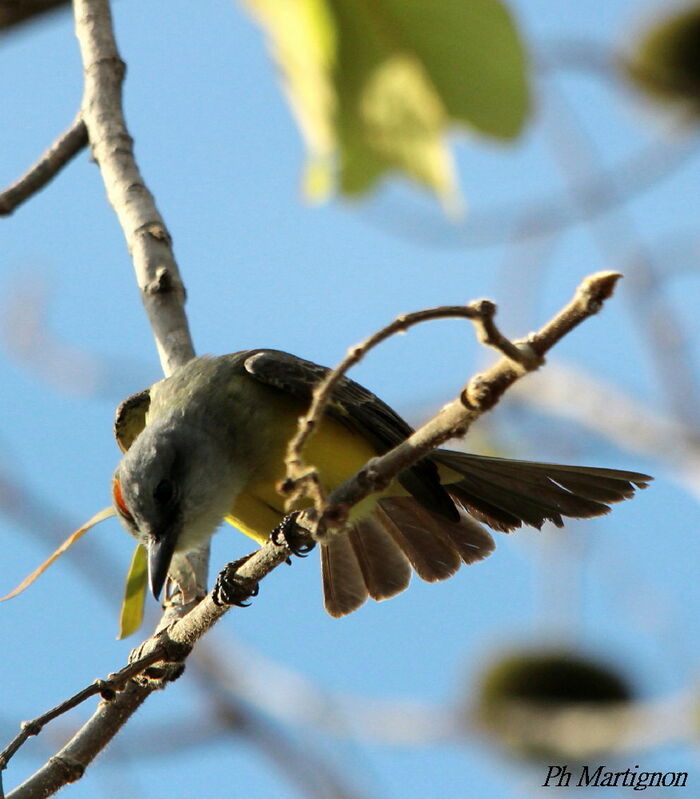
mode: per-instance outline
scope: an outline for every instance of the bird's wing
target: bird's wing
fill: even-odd
[[[343,377],[332,393],[326,412],[329,416],[366,439],[379,454],[383,454],[400,443],[413,432],[412,428],[385,403],[372,393],[347,377]],[[280,351],[272,350],[254,350],[243,354],[243,366],[247,373],[267,385],[288,393],[306,403],[310,403],[314,387],[325,377],[329,370],[319,365]],[[441,484],[437,468],[431,460],[423,459],[402,473],[398,479],[402,486],[426,508],[454,521],[458,521],[459,515],[454,503]]]
[[[147,389],[128,397],[119,405],[116,411],[114,425],[114,434],[121,451],[126,452],[145,426],[147,413],[150,405],[150,390]]]

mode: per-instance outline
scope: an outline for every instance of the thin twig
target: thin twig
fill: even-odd
[[[516,346],[500,333],[494,322],[496,306],[488,300],[478,300],[463,306],[442,306],[401,315],[386,326],[350,349],[342,362],[325,376],[314,389],[311,404],[305,416],[300,419],[296,434],[288,444],[285,460],[287,475],[283,485],[284,492],[287,496],[286,504],[288,509],[294,508],[306,495],[312,499],[319,513],[325,498],[321,490],[319,477],[315,467],[308,468],[303,460],[303,450],[319,424],[334,389],[344,377],[347,371],[355,365],[373,348],[395,334],[406,332],[411,326],[431,320],[451,318],[463,318],[471,320],[476,327],[478,339],[484,344],[496,348],[506,357],[524,365],[527,357],[525,352]]]
[[[613,272],[600,272],[587,277],[579,286],[571,302],[537,333],[532,334],[517,346],[532,354],[528,363],[517,363],[505,356],[483,373],[472,378],[461,393],[460,397],[444,406],[436,416],[413,433],[409,438],[387,453],[370,461],[356,474],[331,493],[326,508],[318,519],[313,519],[308,510],[304,513],[311,518],[313,535],[318,539],[322,538],[328,529],[340,526],[347,513],[347,509],[371,494],[386,487],[392,479],[437,447],[451,438],[464,436],[473,422],[497,403],[508,388],[523,375],[538,368],[546,352],[564,336],[586,319],[600,310],[604,301],[611,296],[615,285],[621,275]]]
[[[88,143],[87,129],[79,113],[71,126],[57,139],[23,175],[7,188],[0,193],[0,216],[10,215],[19,205],[32,196],[50,182],[66,164],[82,150]]]
[[[146,655],[130,663],[119,671],[104,679],[98,679],[52,709],[30,721],[22,722],[20,731],[14,739],[0,752],[0,771],[4,770],[13,756],[26,741],[29,737],[38,735],[46,724],[76,707],[91,697],[99,694],[106,700],[111,700],[116,692],[122,690],[128,681],[141,674],[149,667],[167,657],[165,644],[162,644]]]
[[[171,641],[167,636],[159,635],[151,639],[149,651],[139,657],[134,657],[130,663],[104,680],[97,680],[54,708],[31,721],[22,724],[20,732],[0,754],[0,774],[15,753],[30,736],[37,735],[46,724],[95,695],[99,694],[104,698],[94,715],[53,758],[10,794],[8,798],[46,796],[53,794],[64,785],[80,778],[91,761],[108,743],[151,692],[178,677],[183,671],[181,664],[190,652],[190,647]]]
[[[8,794],[7,799],[32,799],[51,796],[69,782],[73,782],[81,778],[87,766],[107,745],[153,690],[147,686],[138,684],[132,681],[128,683],[124,691],[108,702],[101,702],[91,718],[61,750],[25,781]]]

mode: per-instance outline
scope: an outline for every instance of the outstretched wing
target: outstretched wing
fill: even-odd
[[[343,377],[333,392],[326,413],[337,421],[360,435],[371,444],[378,454],[383,454],[400,443],[413,432],[412,428],[385,403],[372,393],[348,378]],[[255,350],[242,354],[244,369],[252,376],[269,386],[279,389],[309,404],[314,387],[325,377],[329,370],[314,363],[280,351],[272,350]],[[437,466],[430,459],[423,459],[402,473],[398,479],[402,486],[426,508],[452,521],[458,521],[459,513],[449,495],[441,485]]]

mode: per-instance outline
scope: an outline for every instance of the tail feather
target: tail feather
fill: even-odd
[[[440,532],[440,525],[450,523],[440,518],[436,518],[426,511],[414,500],[408,497],[382,498],[374,514],[384,525],[397,544],[405,554],[419,577],[428,582],[434,582],[446,579],[456,573],[460,566],[461,559],[459,554],[451,544]]]
[[[572,481],[581,487],[583,491],[597,492],[599,488],[613,493],[616,497],[607,501],[618,501],[633,496],[636,488],[645,488],[653,478],[647,475],[635,472],[597,467],[576,466],[515,460],[442,450],[437,450],[436,457],[438,462],[448,464],[458,472],[465,470],[491,476],[515,476],[524,482],[541,485],[553,480],[563,485],[564,481]],[[590,495],[591,500],[597,498]]]
[[[372,513],[356,522],[346,532],[331,536],[321,544],[321,553],[325,606],[330,615],[337,617],[345,615],[358,608],[369,596],[376,600],[386,599],[402,591],[408,586],[412,567],[421,578],[429,582],[443,580],[453,575],[462,563],[471,564],[488,556],[494,548],[494,542],[489,533],[462,511],[458,522],[451,522],[425,509],[412,497],[381,498]]]
[[[366,585],[370,597],[375,600],[387,599],[403,591],[409,584],[411,573],[409,561],[391,536],[380,522],[371,515],[352,526],[347,534],[351,543]]]
[[[461,519],[459,524],[442,525],[442,530],[448,537],[466,565],[470,565],[486,558],[495,550],[495,542],[490,533],[481,525],[462,510],[460,515]]]
[[[540,528],[545,521],[551,521],[558,526],[563,526],[562,516],[586,518],[602,515],[609,511],[608,503],[618,502],[632,496],[636,488],[645,488],[651,478],[643,474],[618,470],[509,460],[441,450],[432,456],[437,462],[462,475],[462,479],[446,485],[447,490],[476,517],[497,530],[510,531],[523,523]]]
[[[615,503],[633,497],[636,488],[620,480],[615,480],[600,476],[595,476],[593,481],[587,476],[580,476],[572,474],[559,474],[551,478],[568,490],[582,497],[604,503]]]
[[[422,562],[428,562],[428,570],[432,575],[426,576],[414,565],[417,573],[425,580],[432,581],[444,579],[455,573],[462,562],[469,565],[485,558],[495,549],[493,538],[488,531],[462,511],[457,522],[449,522],[425,509],[408,496],[381,499],[378,504],[404,536],[413,534],[410,540],[414,551],[418,548],[418,553],[423,555]],[[440,571],[439,577],[435,575],[436,568]]]
[[[430,457],[433,461],[454,473],[454,481],[443,485],[455,505],[453,521],[437,507],[430,510],[415,496],[381,497],[369,515],[354,522],[346,532],[332,535],[320,544],[325,604],[330,616],[343,616],[359,608],[369,596],[376,600],[386,599],[404,590],[409,583],[411,568],[425,581],[432,582],[443,580],[453,575],[462,563],[470,564],[486,558],[494,549],[493,537],[477,522],[482,521],[494,529],[508,531],[526,524],[539,528],[546,520],[562,527],[562,517],[586,518],[608,513],[610,504],[631,497],[637,488],[645,488],[651,478],[644,474],[608,469],[517,461],[439,450]]]
[[[485,498],[491,505],[504,510],[523,522],[537,528],[541,527],[545,520],[549,520],[559,527],[563,526],[562,516],[585,518],[605,514],[610,509],[605,504],[578,496],[553,483],[540,485],[518,481],[518,477],[503,476],[483,478],[477,475],[469,474],[457,483],[449,486],[450,493],[466,503],[480,509],[477,503]]]
[[[348,536],[344,534],[329,536],[320,547],[325,609],[333,617],[344,616],[358,608],[367,600],[368,592],[361,569]]]

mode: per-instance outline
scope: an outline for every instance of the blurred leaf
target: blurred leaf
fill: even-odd
[[[124,597],[120,614],[118,639],[124,639],[139,629],[142,624],[147,586],[147,577],[148,571],[146,550],[140,543],[134,551],[126,580]]]
[[[327,194],[336,182],[346,195],[364,194],[387,172],[398,171],[436,192],[448,209],[455,210],[459,205],[454,168],[445,137],[450,124],[460,123],[480,133],[508,140],[520,133],[529,109],[525,53],[510,16],[499,0],[304,0],[291,4],[285,0],[244,0],[265,29],[274,55],[283,70],[287,93],[310,152],[305,181],[307,191],[315,200]]]
[[[282,69],[286,94],[307,144],[310,153],[306,179],[307,194],[314,199],[324,199],[333,183],[330,173],[334,143],[333,123],[335,95],[331,81],[332,65],[335,49],[335,27],[325,0],[297,0],[291,3],[286,0],[242,0],[265,30],[274,56]]]
[[[37,19],[43,19],[47,17],[48,13],[61,9],[69,10],[69,4],[67,0],[0,0],[0,30],[7,29],[19,24]]]
[[[630,700],[632,696],[630,687],[622,676],[608,665],[576,653],[543,650],[510,654],[494,662],[483,674],[480,692],[481,700],[488,704],[515,699],[551,703],[616,703]]]
[[[476,717],[482,729],[513,754],[539,762],[563,762],[598,757],[607,757],[628,731],[630,721],[625,712],[634,697],[634,692],[625,674],[621,670],[580,653],[544,648],[506,654],[487,665],[481,676],[476,693]]]
[[[340,187],[343,192],[352,195],[366,192],[384,172],[393,169],[401,170],[420,183],[432,188],[447,203],[456,204],[456,188],[452,161],[442,135],[447,123],[446,111],[419,58],[396,42],[393,26],[386,31],[375,11],[362,1],[356,3],[351,0],[329,0],[335,9],[339,32],[337,68],[335,73],[338,107],[336,123],[340,157]]]
[[[529,110],[526,55],[514,24],[505,6],[497,0],[389,0],[383,0],[401,34],[402,47],[413,52],[424,66],[451,119],[458,120],[482,133],[504,139],[511,139],[521,131]]]
[[[683,102],[693,106],[700,106],[700,5],[693,4],[675,12],[657,22],[642,35],[630,55],[623,64],[628,75],[639,87],[653,98],[673,102]]]

